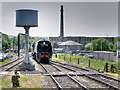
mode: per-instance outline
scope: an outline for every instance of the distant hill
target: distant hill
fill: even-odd
[[[41,40],[42,39],[49,40],[49,37],[42,37],[34,36],[34,39],[38,39]]]

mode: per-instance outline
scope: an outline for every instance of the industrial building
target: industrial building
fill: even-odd
[[[101,38],[104,38],[108,40],[110,42],[114,43],[114,37],[93,37],[79,36],[70,36],[64,37],[64,24],[63,13],[64,9],[63,11],[63,5],[61,5],[61,11],[60,9],[61,14],[60,21],[60,36],[56,37],[49,37],[49,39],[52,43],[53,44],[53,48],[58,48],[60,43],[61,42],[65,42],[70,40],[76,42],[80,44],[82,44],[82,46],[80,46],[82,51],[83,49],[84,51],[85,44],[93,42],[91,41],[93,40]]]

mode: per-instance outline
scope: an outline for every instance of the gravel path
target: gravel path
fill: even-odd
[[[45,72],[45,71],[40,64],[38,64],[31,56],[30,59],[33,64],[34,66],[35,64],[35,70],[38,71]]]
[[[105,82],[114,86],[119,87],[120,90],[120,83],[117,81],[110,79],[104,77],[99,75],[90,75],[93,77],[97,78],[97,79]]]
[[[108,88],[108,87],[102,84],[88,78],[84,76],[73,76],[73,78],[77,79],[77,80],[88,88]]]
[[[54,77],[62,87],[63,88],[79,88],[79,86],[69,78],[66,76],[59,76],[61,77],[57,76],[55,77]]]

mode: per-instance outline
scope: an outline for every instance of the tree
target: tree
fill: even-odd
[[[110,42],[109,45],[111,52],[113,49],[113,43]]]
[[[104,39],[105,38],[100,38],[92,41],[90,49],[94,51],[102,51],[100,50],[105,51],[109,51],[110,49],[110,47],[108,43],[108,40]]]
[[[120,38],[115,38],[114,41],[113,51],[116,52],[117,50],[117,42],[120,41]]]
[[[16,37],[12,37],[14,38],[11,38],[11,48],[15,49],[14,48],[14,46],[17,46],[17,41],[18,41]]]
[[[87,43],[85,46],[86,51],[87,50],[90,50],[91,44],[92,43]]]
[[[9,39],[8,35],[2,33],[2,50],[6,50],[10,48],[11,44],[10,37]]]

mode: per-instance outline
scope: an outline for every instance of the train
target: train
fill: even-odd
[[[34,42],[32,46],[32,53],[33,59],[34,59],[39,63],[49,63],[50,61],[51,56],[52,58],[52,49],[51,42],[47,40],[39,40],[38,42]]]

